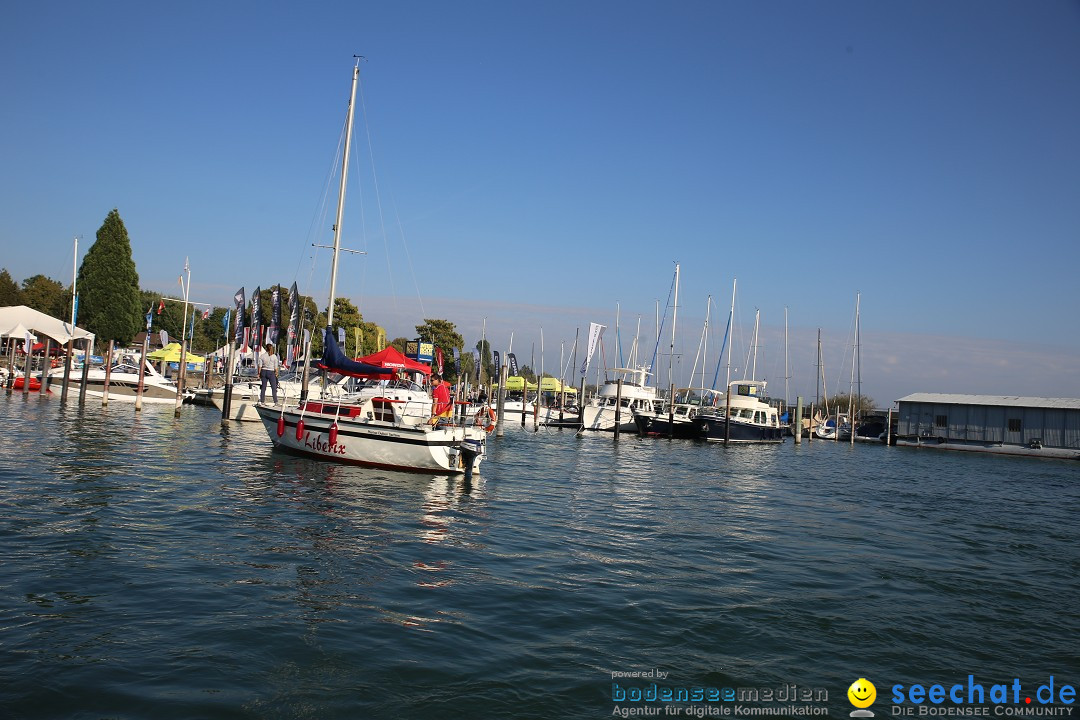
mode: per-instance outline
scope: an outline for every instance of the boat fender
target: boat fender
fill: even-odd
[[[304,421],[301,419],[297,421],[296,432],[295,436],[298,441],[303,439],[304,435]]]
[[[338,436],[338,432],[339,428],[336,422],[333,422],[330,427],[328,434],[329,440],[329,444],[332,446],[336,445]]]
[[[285,423],[283,415],[278,417],[277,426],[277,433],[278,437],[283,436],[285,429]]]
[[[474,420],[476,425],[483,428],[488,434],[494,430],[496,422],[496,412],[489,406],[479,409]]]

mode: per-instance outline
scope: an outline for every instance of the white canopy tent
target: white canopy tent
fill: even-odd
[[[80,340],[87,339],[93,342],[94,334],[48,315],[28,307],[20,305],[0,308],[0,337],[23,338],[28,330],[37,335],[44,335],[61,344],[67,343],[71,339]]]

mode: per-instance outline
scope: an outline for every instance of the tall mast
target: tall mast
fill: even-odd
[[[626,367],[623,362],[621,343],[620,324],[620,319],[621,309],[618,301],[616,304],[616,354],[619,367]]]
[[[859,339],[858,335],[860,294],[857,292],[857,297],[855,318],[853,344],[852,367],[849,388],[849,416],[848,420],[851,428],[851,442],[853,445],[855,438],[855,414],[857,410],[854,393],[855,381],[855,371],[857,362]]]
[[[822,363],[821,338],[820,327],[817,332],[817,361],[816,366],[817,370],[815,403],[819,407],[820,405],[821,395]]]
[[[737,278],[733,280],[733,287],[731,305],[728,324],[727,335],[728,338],[726,375],[725,390],[725,394],[730,386],[731,364],[731,355],[732,341],[731,332],[733,325],[733,314],[736,294]]]
[[[788,332],[788,308],[786,305],[784,309],[785,329],[784,337],[785,357],[785,388],[784,403],[786,409],[788,405],[790,373],[789,368]]]
[[[707,309],[703,332],[702,374],[701,388],[705,388],[705,371],[707,363],[707,351],[708,329],[710,317],[711,305],[711,295],[708,295],[707,300]],[[692,377],[691,379],[691,387],[693,384]]]
[[[856,349],[857,361],[857,391],[861,405],[861,348],[860,325],[860,320],[859,309],[861,294],[857,293],[856,317],[855,324]]]
[[[71,323],[72,327],[71,334],[74,335],[74,331],[76,319],[77,297],[77,275],[78,253],[78,237],[74,237],[74,244],[73,269],[72,297],[71,314]]]
[[[672,374],[672,364],[674,352],[678,299],[680,265],[676,262],[675,273],[675,280],[674,297],[673,314],[672,331],[669,355],[669,363],[668,382],[670,386],[673,383]],[[673,401],[673,397],[668,399]]]
[[[759,320],[760,313],[760,309],[755,309],[755,322],[752,347],[753,353],[751,380],[757,380],[756,371],[757,350],[758,342]]]
[[[340,249],[340,241],[346,192],[356,93],[359,73],[359,58],[358,56],[352,79],[351,92],[346,121],[346,132],[339,190],[339,194],[334,227],[334,242],[331,269],[330,294],[327,315],[327,328],[332,328],[333,324],[334,304],[336,293],[336,284],[338,257]]]

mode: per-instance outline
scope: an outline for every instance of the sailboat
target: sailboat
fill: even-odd
[[[700,360],[702,369],[701,384],[696,387],[680,388],[662,403],[657,402],[654,411],[635,411],[634,418],[640,435],[686,439],[696,439],[700,437],[701,428],[694,421],[698,413],[709,412],[716,406],[723,404],[723,392],[705,387],[703,349],[707,354],[707,341],[712,300],[708,297],[705,322],[691,375],[692,386]],[[673,316],[668,376],[671,377],[671,359],[674,355],[675,337],[675,316],[677,309],[679,265],[676,265],[675,280],[675,311]]]
[[[429,413],[406,412],[402,401],[386,394],[301,401],[280,406],[257,404],[256,410],[276,450],[335,462],[408,471],[471,475],[478,469],[485,452],[487,432],[480,417],[464,419],[459,424],[448,418],[429,421]],[[319,365],[325,372],[370,379],[387,379],[394,376],[395,370],[347,359],[341,351],[332,332],[337,269],[354,111],[359,72],[359,59],[354,69],[348,112],[334,236],[327,328],[324,339],[324,354]]]

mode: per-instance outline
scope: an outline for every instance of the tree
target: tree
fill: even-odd
[[[472,352],[462,354],[461,358],[460,377],[469,378],[474,382],[476,377],[476,366],[475,357]]]
[[[220,347],[232,338],[233,328],[230,316],[230,326],[227,332],[223,324],[225,314],[230,309],[222,307],[213,309],[208,319],[201,321],[201,313],[197,313],[198,321],[195,332],[195,347],[208,352],[212,351]]]
[[[456,348],[459,352],[463,349],[464,339],[456,330],[455,324],[449,321],[440,319],[425,319],[424,324],[415,326],[419,339],[423,342],[432,342],[436,348],[441,348],[443,352],[447,369],[452,363],[453,352]]]
[[[149,309],[151,316],[151,332],[156,335],[162,330],[166,331],[170,342],[179,342],[182,332],[182,317],[184,305],[182,299],[173,298],[168,295],[153,291],[141,290],[139,303],[140,311],[144,316],[139,331],[145,330],[145,314]]]
[[[65,318],[70,319],[70,291],[66,291],[64,287],[60,282],[39,274],[24,280],[21,295],[21,303],[31,308],[57,318]]]
[[[494,377],[494,366],[490,343],[485,339],[477,342],[475,348],[480,354],[480,360],[482,375],[480,380],[481,384],[484,384]]]
[[[91,246],[83,260],[78,273],[78,285],[80,298],[79,325],[94,333],[99,343],[111,340],[127,345],[145,326],[146,308],[142,307],[138,276],[132,256],[129,236],[117,209],[113,208],[96,234],[96,242]]]
[[[358,309],[348,298],[336,297],[334,303],[334,327],[335,339],[339,328],[344,329],[345,333],[345,346],[344,350],[346,357],[354,357],[358,355],[356,344],[356,335],[353,329],[361,326],[362,318]]]
[[[12,278],[7,269],[0,270],[0,307],[5,307],[23,304],[21,297],[21,292],[18,285]]]
[[[849,409],[849,405],[854,408],[855,414],[860,416],[870,412],[874,409],[874,402],[872,398],[864,395],[855,394],[853,397],[846,393],[840,393],[828,399],[830,413],[835,414],[846,414]]]

